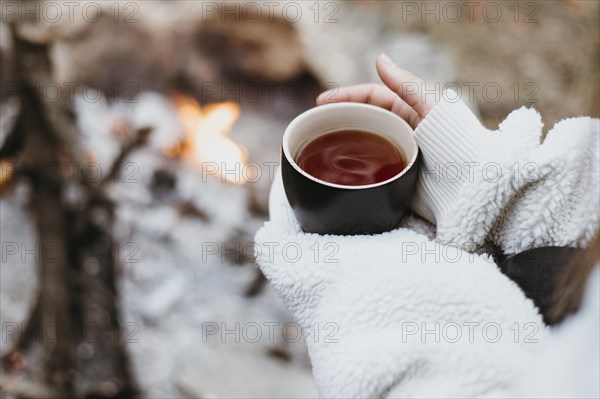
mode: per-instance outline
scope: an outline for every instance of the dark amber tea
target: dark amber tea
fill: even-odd
[[[407,162],[399,149],[386,139],[378,135],[363,131],[355,131],[347,130],[328,133],[311,140],[300,149],[295,160],[302,169],[315,178],[335,184],[357,186],[373,184],[387,180],[395,176],[407,167]]]

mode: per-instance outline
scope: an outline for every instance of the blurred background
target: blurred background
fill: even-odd
[[[543,116],[546,131],[563,118],[585,115],[599,117],[600,2],[583,0],[539,1],[265,1],[161,1],[117,2],[1,1],[0,212],[1,223],[0,316],[2,327],[1,398],[42,397],[111,398],[314,397],[316,393],[301,332],[254,264],[253,235],[266,219],[268,190],[279,161],[279,145],[285,127],[296,115],[313,106],[321,90],[377,80],[374,58],[383,52],[439,89],[451,88],[493,129],[513,108],[534,106]]]

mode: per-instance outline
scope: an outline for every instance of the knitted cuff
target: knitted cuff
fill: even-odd
[[[489,146],[493,133],[482,126],[476,117],[462,101],[458,100],[452,103],[453,92],[447,91],[443,97],[444,101],[436,105],[415,131],[415,137],[423,156],[423,164],[421,168],[417,191],[412,201],[411,206],[414,211],[432,223],[438,223],[450,213],[461,188],[472,179],[473,170],[478,161]]]
[[[467,249],[480,246],[500,217],[507,212],[506,208],[517,193],[532,179],[522,175],[524,168],[515,168],[515,162],[519,165],[534,160],[539,148],[542,125],[540,115],[534,110],[523,107],[513,112],[500,125],[498,131],[491,131],[485,128],[463,102],[451,91],[446,91],[443,101],[434,108],[416,129],[415,137],[423,156],[423,165],[420,171],[417,191],[411,204],[413,210],[437,226],[436,236],[439,241],[456,243]],[[545,178],[546,170],[534,177],[539,181]]]

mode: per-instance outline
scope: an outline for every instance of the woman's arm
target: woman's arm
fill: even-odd
[[[437,240],[447,243],[454,243],[468,250],[512,254],[531,248],[554,245],[562,246],[585,247],[593,237],[600,223],[599,160],[600,120],[584,117],[563,120],[550,130],[545,140],[541,141],[543,125],[540,116],[535,110],[522,108],[511,113],[496,131],[487,130],[456,94],[450,91],[441,94],[441,102],[435,103],[425,89],[425,82],[411,73],[396,66],[386,56],[380,56],[377,61],[378,73],[386,85],[364,85],[344,88],[324,93],[318,99],[319,103],[346,101],[366,102],[391,110],[411,123],[424,160],[416,193],[412,206],[414,211],[437,226]]]
[[[489,257],[471,254],[463,248],[478,249],[491,242],[510,254],[515,242],[526,245],[585,243],[588,232],[598,228],[597,213],[590,209],[596,187],[589,182],[598,172],[589,170],[597,165],[598,121],[587,119],[562,122],[540,146],[541,123],[535,111],[522,109],[510,115],[497,132],[487,131],[461,102],[448,101],[434,106],[421,99],[421,80],[379,58],[377,68],[386,86],[369,85],[343,89],[321,95],[319,102],[344,101],[368,102],[394,111],[416,127],[416,136],[426,161],[425,168],[433,168],[433,173],[422,173],[413,208],[438,226],[437,236],[443,244],[404,228],[376,236],[324,236],[302,233],[285,198],[279,175],[270,194],[270,219],[257,234],[257,262],[304,331],[319,391],[323,397],[441,397],[499,396],[505,393],[540,350],[546,331],[536,308],[513,282],[501,273]],[[453,179],[435,171],[435,164],[470,162],[466,167],[491,173],[490,161],[510,171],[513,161],[537,162],[540,172],[534,182],[508,179],[508,175]],[[570,235],[553,226],[566,220]],[[557,134],[564,129],[579,143],[574,144],[563,134]],[[579,218],[585,213],[590,227]],[[584,151],[576,150],[582,143],[587,144]]]
[[[433,109],[416,130],[416,138],[425,158],[414,206],[416,211],[436,222],[438,240],[448,243],[452,242],[472,250],[490,250],[489,245],[499,248],[505,254],[519,253],[527,249],[545,246],[562,246],[585,247],[593,237],[600,223],[599,162],[599,120],[583,117],[564,120],[556,125],[541,143],[542,123],[539,114],[532,109],[522,108],[511,113],[495,132],[485,129],[462,102],[445,99]]]
[[[301,232],[284,195],[280,175],[273,185],[270,201],[271,218],[257,234],[257,261],[269,281],[283,299],[304,333],[321,397],[469,397],[499,394],[519,376],[521,366],[531,360],[545,335],[543,323],[532,302],[526,299],[520,289],[500,272],[489,258],[468,253],[453,245],[443,245],[405,228],[375,236],[323,236]]]

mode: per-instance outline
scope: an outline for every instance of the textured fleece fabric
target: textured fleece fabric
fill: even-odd
[[[445,102],[436,106],[418,127],[416,137],[425,159],[412,209],[438,228],[415,216],[408,216],[401,227],[388,233],[366,236],[324,236],[301,232],[284,193],[280,174],[275,178],[270,197],[270,220],[256,233],[257,263],[303,328],[320,396],[324,397],[492,397],[531,394],[531,385],[521,383],[548,350],[548,342],[574,344],[573,332],[561,341],[544,325],[533,303],[498,269],[489,256],[466,251],[492,243],[508,253],[539,245],[585,245],[598,227],[598,120],[581,117],[560,122],[540,145],[541,121],[537,112],[523,108],[512,113],[496,133],[485,129],[462,102]],[[598,368],[597,344],[589,351],[580,351],[563,366],[584,375],[583,381],[597,381],[593,374]],[[577,386],[579,395],[597,395],[597,386]],[[598,324],[598,313],[588,311],[587,325]],[[555,384],[569,376],[557,374]],[[590,334],[598,340],[598,328]]]
[[[438,240],[445,243],[452,242],[472,250],[486,243],[494,244],[508,254],[521,252],[526,249],[548,245],[571,246],[585,246],[597,231],[600,219],[599,160],[600,120],[582,117],[563,120],[549,131],[544,141],[540,143],[543,125],[539,114],[533,109],[522,108],[511,113],[495,132],[483,127],[463,102],[446,100],[435,107],[416,129],[415,136],[424,158],[418,189],[413,202],[413,209],[432,223],[436,223]],[[451,92],[443,98],[454,98]]]

